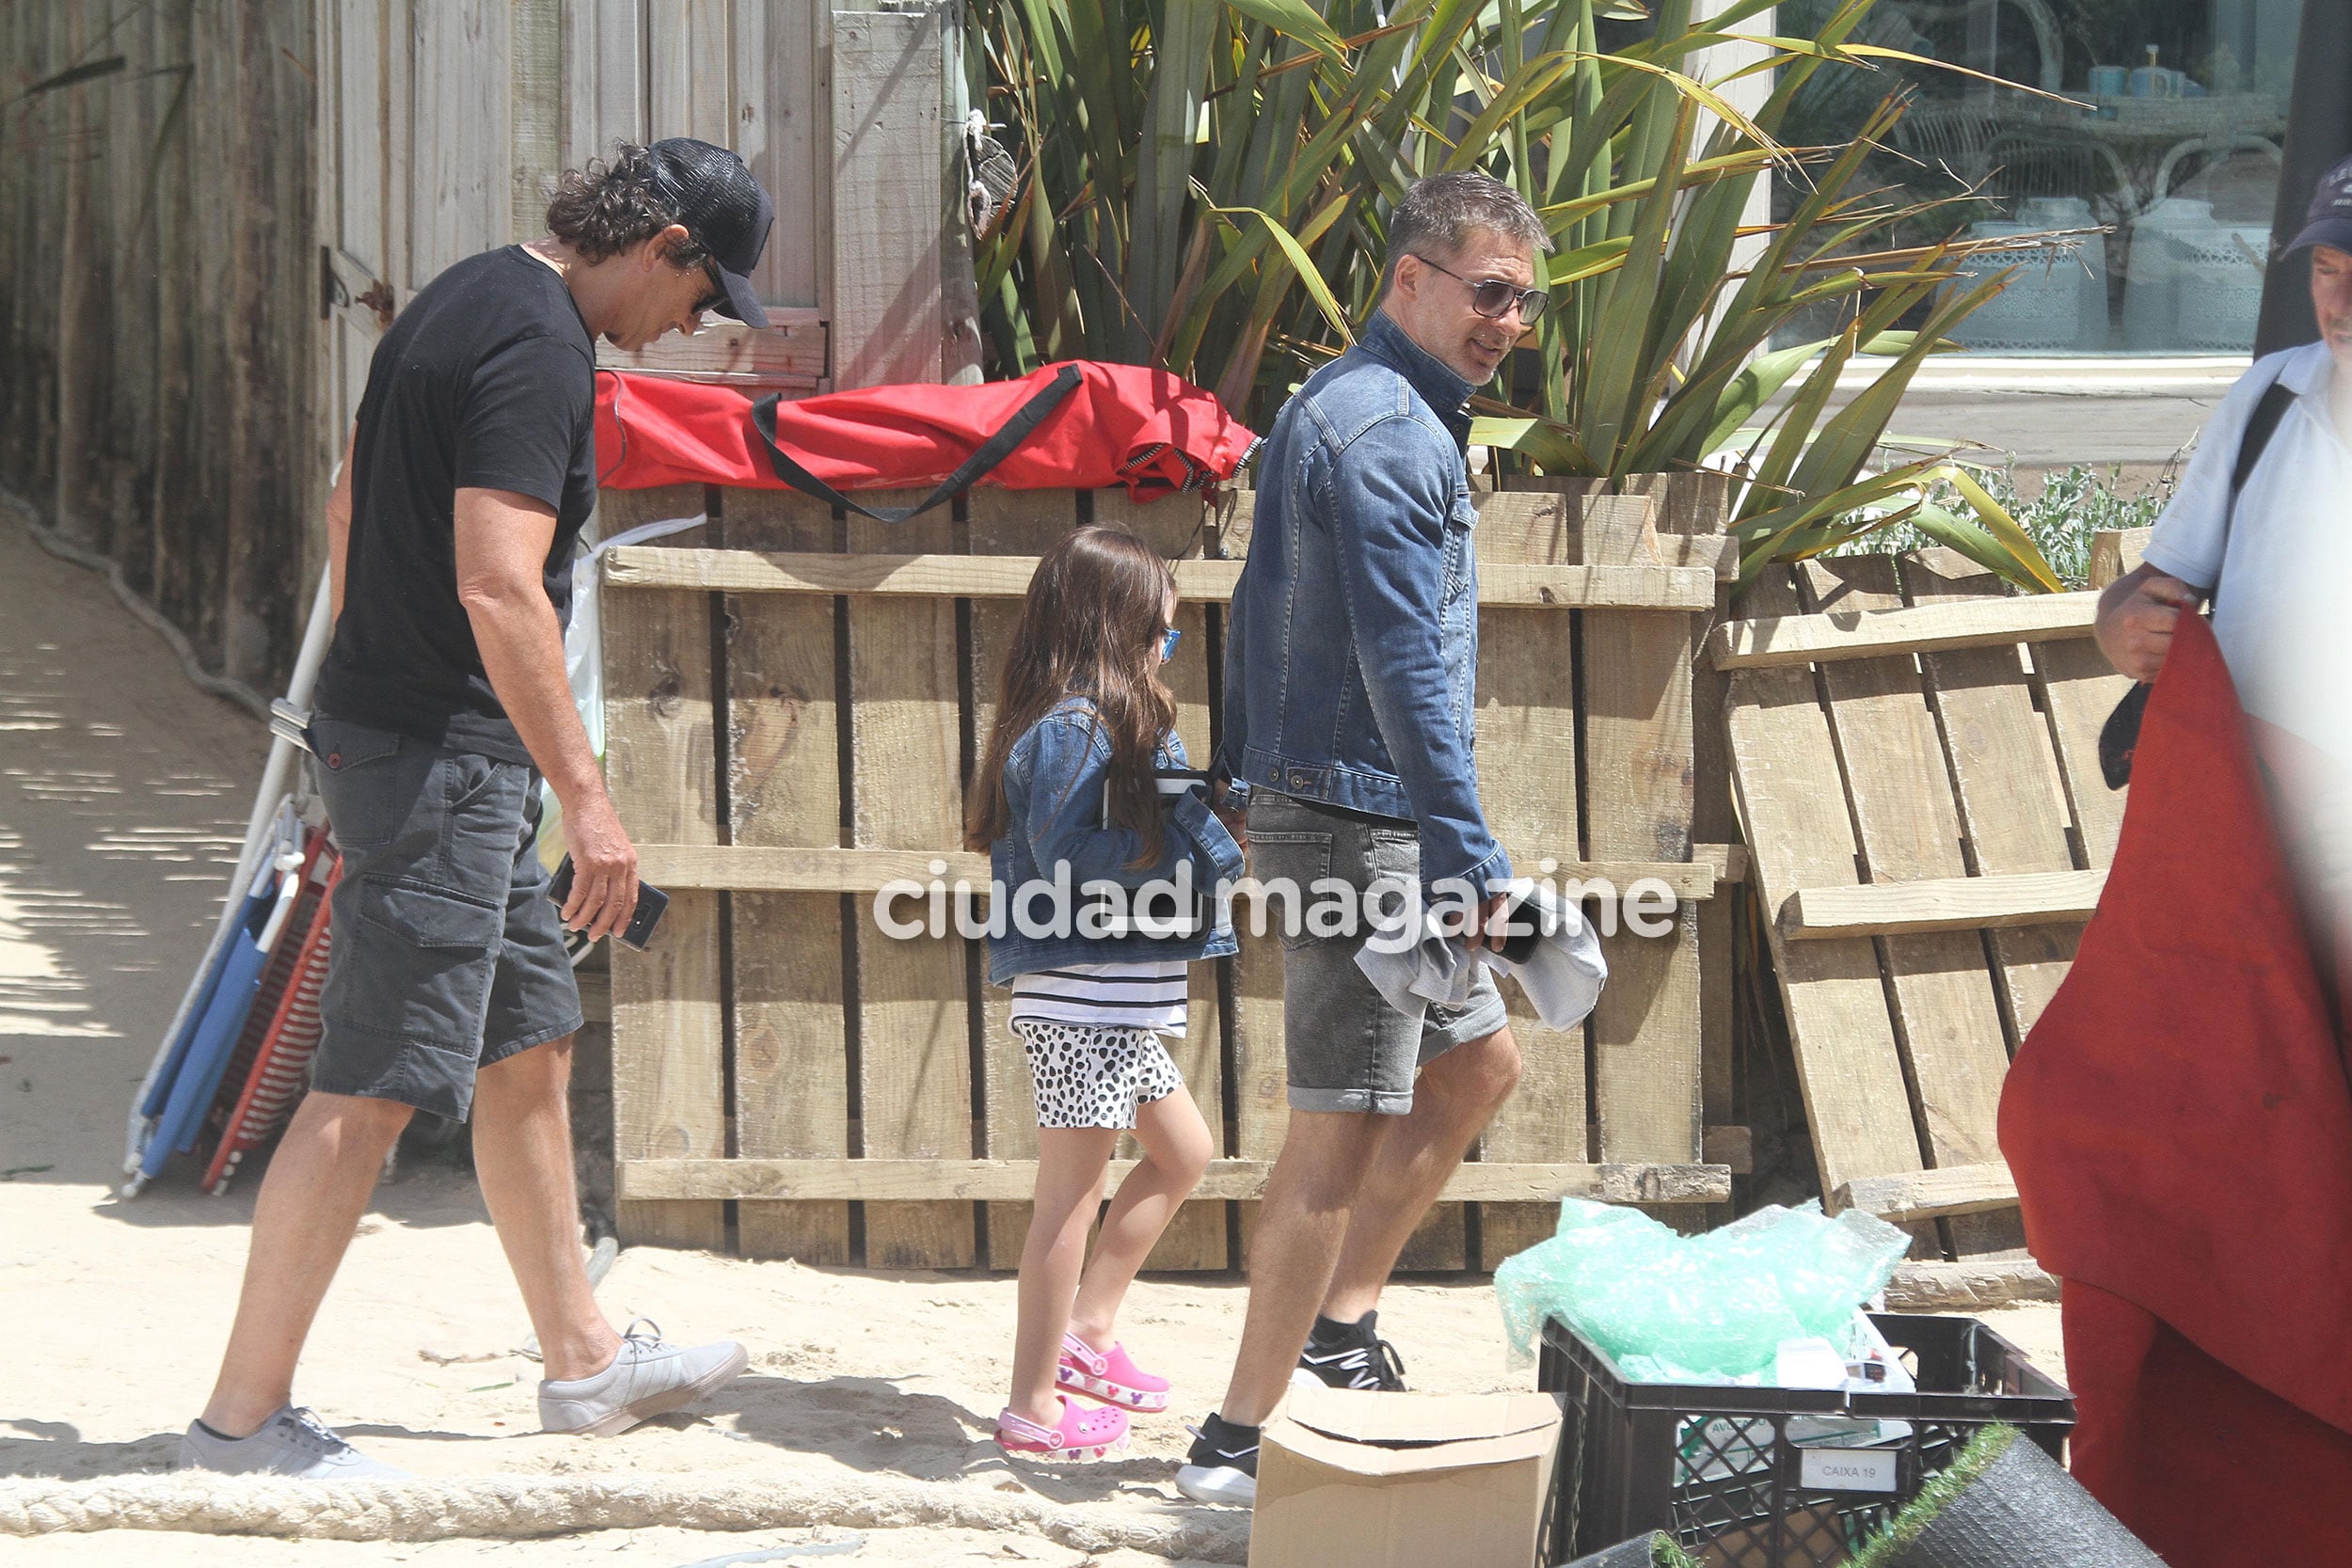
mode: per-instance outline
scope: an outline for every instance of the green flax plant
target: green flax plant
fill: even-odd
[[[1302,368],[1341,350],[1378,302],[1388,214],[1412,181],[1441,171],[1478,167],[1513,185],[1542,214],[1556,246],[1543,263],[1555,300],[1509,372],[1478,399],[1478,439],[1510,470],[1601,480],[1715,466],[1740,476],[1733,523],[1745,574],[1843,544],[1857,515],[1940,530],[1948,511],[1922,506],[1931,484],[1958,489],[1973,513],[1948,540],[2021,586],[2059,585],[2024,531],[1947,459],[1886,447],[1885,426],[1919,367],[2008,277],[1961,277],[1971,256],[2019,242],[1906,244],[1898,236],[1935,230],[1938,203],[1904,200],[1874,174],[1908,99],[1888,94],[1851,143],[1820,150],[1777,140],[1798,91],[1820,71],[1867,71],[1904,54],[1854,40],[1876,0],[1845,0],[1809,39],[1750,31],[1771,0],[1737,0],[1696,21],[1692,0],[1660,0],[1646,37],[1604,50],[1602,24],[1639,14],[1628,0],[972,0],[974,87],[1017,163],[1014,189],[976,245],[984,322],[1003,371],[1074,356],[1160,365],[1213,389],[1244,418],[1263,421]],[[1749,227],[1750,197],[1778,166],[1797,194],[1787,217]],[[1743,114],[1724,89],[1755,74],[1770,84],[1762,104]],[[1800,319],[1841,323],[1834,335],[1794,345],[1775,341]],[[1748,63],[1706,75],[1736,49]]]

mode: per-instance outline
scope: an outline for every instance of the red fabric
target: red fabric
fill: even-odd
[[[2234,690],[2207,626],[2184,616],[2145,716],[2115,864],[2069,975],[2021,1049],[2003,1091],[1999,1140],[2018,1181],[2028,1242],[2037,1259],[2064,1280],[2068,1365],[2081,1414],[2075,1470],[2092,1493],[2178,1568],[2352,1559],[2352,1086]]]
[[[2173,1568],[2272,1568],[2352,1562],[2352,1438],[2247,1380],[2153,1316],[2121,1297],[2068,1279],[2061,1305],[2068,1372],[2080,1415],[2070,1447],[2070,1468],[2076,1479]]]
[[[1156,369],[1081,361],[1082,382],[981,484],[1016,488],[1096,488],[1123,483],[1140,500],[1231,478],[1257,441],[1212,394]],[[778,443],[814,475],[841,490],[930,487],[946,478],[1054,376],[1057,364],[1017,380],[961,387],[909,385],[836,393],[779,404],[776,421]],[[597,374],[596,430],[599,484],[631,490],[680,483],[782,489],[750,416],[752,398],[731,388],[610,372]]]

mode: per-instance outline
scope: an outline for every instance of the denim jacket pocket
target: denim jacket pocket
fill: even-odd
[[[1443,602],[1450,607],[1459,598],[1468,584],[1474,579],[1474,543],[1478,514],[1473,498],[1467,493],[1456,497],[1446,519],[1444,541],[1445,581]]]

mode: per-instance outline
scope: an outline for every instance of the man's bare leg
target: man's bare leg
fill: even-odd
[[[1380,1117],[1371,1113],[1306,1112],[1293,1109],[1281,1150],[1268,1180],[1250,1252],[1248,1303],[1243,1336],[1220,1414],[1227,1421],[1245,1426],[1261,1426],[1282,1397],[1339,1260],[1368,1156],[1380,1136]]]
[[[567,1381],[593,1376],[612,1365],[621,1341],[596,1303],[585,1273],[566,1093],[571,1061],[571,1037],[518,1052],[483,1069],[478,1075],[472,1115],[475,1168],[485,1200],[538,1338],[547,1378]]]
[[[409,1106],[387,1100],[312,1092],[303,1100],[275,1152],[259,1193],[237,1312],[215,1389],[201,1418],[206,1426],[231,1438],[247,1437],[292,1400],[293,1378],[307,1334],[376,1185],[386,1155],[413,1114]]]
[[[1515,1088],[1520,1072],[1520,1056],[1508,1026],[1494,1034],[1457,1046],[1431,1061],[1417,1076],[1412,1112],[1403,1117],[1381,1117],[1377,1144],[1371,1151],[1320,1314],[1336,1323],[1356,1323],[1374,1309],[1402,1251],[1476,1137]]]

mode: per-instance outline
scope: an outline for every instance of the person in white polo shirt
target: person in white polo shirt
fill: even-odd
[[[2143,682],[2156,678],[2181,612],[2211,603],[2216,637],[2247,714],[2283,730],[2316,753],[2318,788],[2299,792],[2297,806],[2280,826],[2306,896],[2352,911],[2352,663],[2346,660],[2346,631],[2352,625],[2352,157],[2324,176],[2291,251],[2308,250],[2319,341],[2263,356],[2235,384],[2205,428],[2178,492],[2159,518],[2141,563],[2104,591],[2095,626],[2100,647],[2119,671]]]

